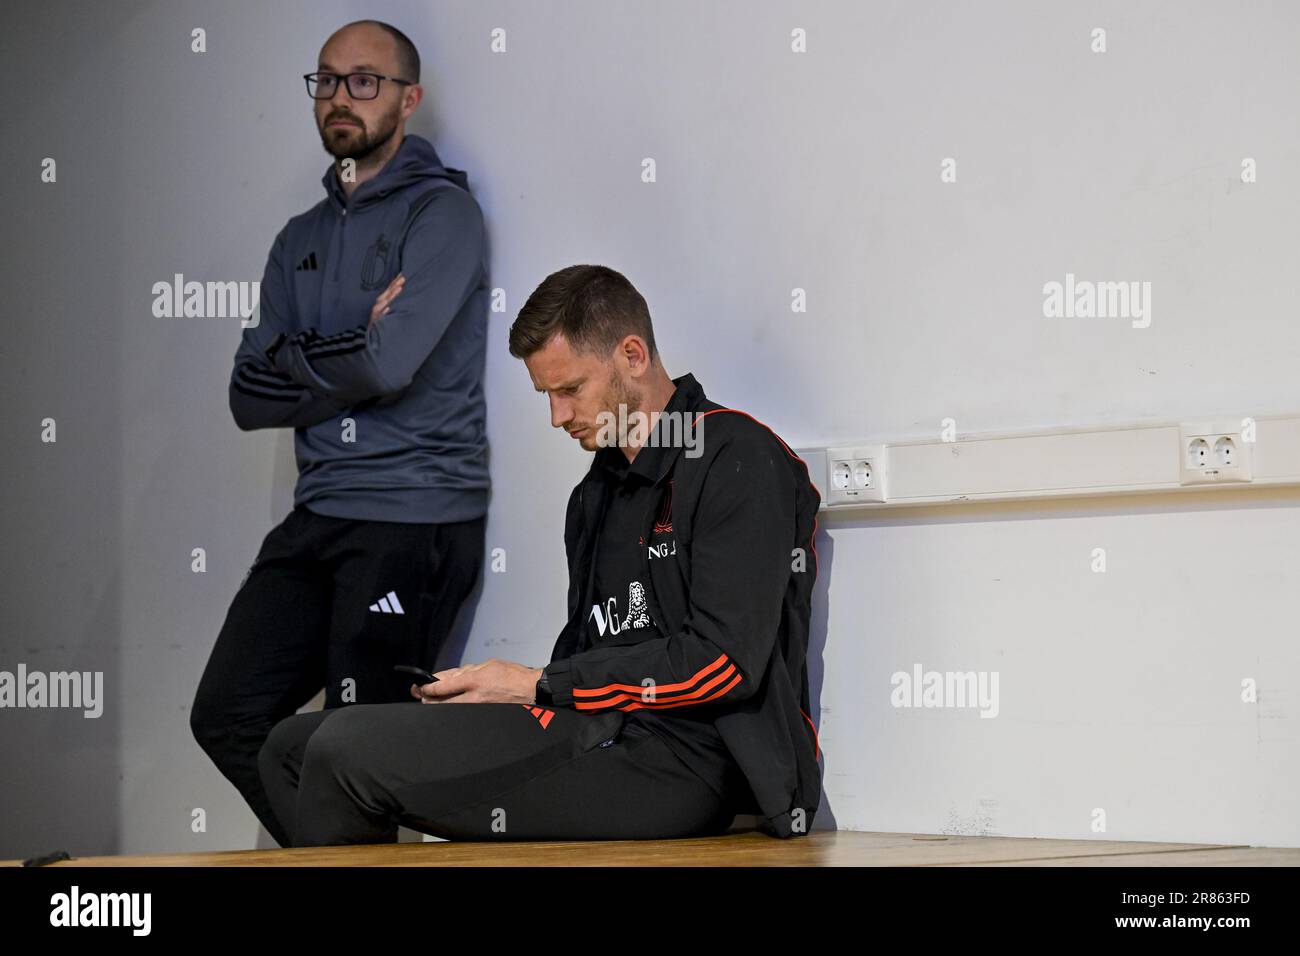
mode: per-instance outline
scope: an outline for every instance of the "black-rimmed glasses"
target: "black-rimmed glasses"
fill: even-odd
[[[327,100],[332,98],[337,91],[339,78],[344,80],[349,94],[353,99],[366,100],[377,98],[381,81],[386,80],[402,85],[414,85],[409,81],[369,72],[354,72],[342,77],[337,74],[325,72],[304,74],[309,94],[313,99]]]

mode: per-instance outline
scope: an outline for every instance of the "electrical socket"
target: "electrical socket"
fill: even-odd
[[[873,445],[827,449],[826,453],[829,485],[828,504],[843,503],[886,502],[887,445]]]
[[[1180,425],[1180,484],[1186,485],[1214,484],[1253,481],[1253,442],[1244,441],[1240,424],[1229,421],[1188,423]]]

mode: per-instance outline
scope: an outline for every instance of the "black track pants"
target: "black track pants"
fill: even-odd
[[[190,722],[195,737],[223,774],[236,786],[266,829],[283,846],[288,840],[268,802],[257,769],[257,755],[272,728],[325,688],[327,708],[355,703],[410,702],[411,677],[393,672],[393,664],[409,664],[432,668],[441,644],[453,626],[458,610],[477,580],[483,559],[485,519],[442,524],[359,521],[318,515],[299,505],[267,535],[247,578],[234,598],[196,692]]]
[[[276,815],[296,846],[394,842],[399,825],[451,840],[656,839],[718,834],[727,830],[736,813],[715,791],[689,770],[658,737],[622,714],[584,715],[569,709],[495,703],[413,703],[358,705],[289,717],[275,727],[259,757],[263,781]]]

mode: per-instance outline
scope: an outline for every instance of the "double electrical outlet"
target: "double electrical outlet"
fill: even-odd
[[[842,448],[827,449],[827,465],[829,472],[829,489],[828,504],[863,502],[886,502],[886,446],[882,444]]]
[[[1246,441],[1246,432],[1239,423],[1223,421],[1180,424],[1181,461],[1180,480],[1181,485],[1216,484],[1234,482],[1249,482],[1253,480],[1253,441]]]
[[[1248,419],[1244,421],[1218,420],[1179,424],[1180,485],[1187,486],[1249,483],[1253,482],[1254,424]],[[889,444],[873,444],[825,449],[828,484],[827,505],[840,505],[888,502],[887,485]],[[1018,468],[1033,472],[1034,464],[1024,460],[1023,452],[1015,461],[1000,462],[995,451],[984,449],[982,459],[987,467],[1003,466],[998,478],[1006,488],[1025,487],[1025,482],[1038,476],[1023,474]],[[978,490],[985,494],[999,489],[982,486]],[[952,490],[951,497],[959,498],[965,489]],[[905,499],[911,489],[898,489]],[[916,459],[913,455],[912,472],[916,472]],[[984,486],[991,480],[985,474]]]

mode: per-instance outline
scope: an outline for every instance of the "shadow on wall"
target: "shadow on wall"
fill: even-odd
[[[824,680],[824,657],[828,634],[829,588],[835,543],[825,530],[820,513],[815,541],[817,577],[812,596],[807,657],[807,667],[812,721],[820,734],[822,724],[821,692]],[[813,824],[813,830],[839,829],[825,786],[825,756],[823,751],[822,765],[823,781],[821,802]]]

